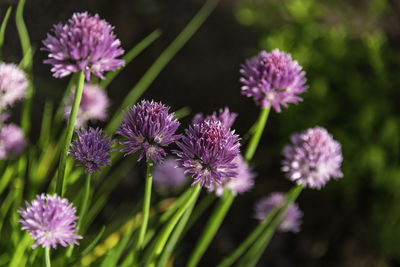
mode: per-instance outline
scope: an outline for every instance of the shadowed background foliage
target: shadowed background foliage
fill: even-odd
[[[261,49],[269,50],[276,48],[289,52],[306,69],[309,89],[303,96],[304,101],[297,106],[293,106],[279,114],[272,112],[254,162],[254,169],[258,174],[253,191],[237,198],[223,225],[202,261],[200,266],[213,266],[237,246],[256,225],[252,208],[256,200],[274,191],[286,191],[291,185],[280,172],[281,149],[292,133],[317,125],[326,127],[342,145],[344,160],[343,166],[344,178],[336,182],[330,182],[322,191],[306,190],[297,201],[304,212],[302,231],[298,234],[278,234],[274,238],[258,266],[400,266],[400,167],[399,163],[400,129],[399,107],[400,63],[400,3],[395,0],[334,0],[328,1],[306,0],[223,0],[203,26],[162,72],[142,98],[160,100],[176,109],[186,106],[191,106],[192,115],[183,119],[184,127],[196,112],[208,113],[225,106],[240,114],[234,127],[243,136],[258,116],[258,109],[251,100],[240,95],[239,66],[245,59],[254,55]],[[66,21],[74,11],[87,11],[98,14],[115,26],[115,32],[126,51],[155,29],[162,29],[162,36],[130,64],[108,88],[108,94],[112,100],[110,115],[155,59],[181,30],[204,2],[197,0],[161,1],[157,0],[121,1],[94,0],[86,1],[27,0],[24,16],[35,51],[34,74],[37,91],[34,100],[33,125],[39,125],[44,102],[48,97],[58,103],[68,80],[51,78],[50,67],[40,63],[47,55],[39,49],[52,24]],[[143,173],[142,169],[133,169],[114,193],[110,202],[100,215],[99,222],[108,222],[116,215],[115,210],[124,211],[141,196],[144,180],[138,175]],[[184,240],[185,246],[175,261],[176,266],[183,266],[208,217],[205,213]],[[21,54],[14,23],[10,23],[7,29],[4,53],[5,61],[17,61]],[[0,16],[4,16],[6,8],[17,1],[4,1],[0,1]],[[32,133],[31,140],[36,140],[39,133],[39,128]]]

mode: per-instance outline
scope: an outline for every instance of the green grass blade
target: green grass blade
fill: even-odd
[[[2,50],[4,42],[4,37],[6,28],[10,14],[12,10],[12,9],[11,5],[7,10],[7,11],[1,25],[0,30],[0,62],[2,59]]]
[[[183,30],[162,53],[156,60],[139,81],[131,90],[107,126],[106,131],[110,134],[116,126],[120,123],[122,115],[122,111],[137,101],[139,97],[143,94],[164,68],[177,53],[187,42],[205,21],[214,9],[219,1],[220,0],[208,0],[195,16]]]
[[[23,58],[25,58],[23,65],[22,63],[23,68],[29,72],[31,72],[32,64],[32,51],[29,35],[23,17],[23,11],[25,3],[25,0],[19,0],[18,6],[17,7],[15,19],[18,32],[21,44]]]
[[[44,150],[48,145],[50,141],[51,129],[52,129],[51,124],[52,120],[53,102],[49,100],[46,100],[44,107],[42,118],[41,133],[40,131],[39,143],[40,147]]]
[[[154,31],[135,46],[127,53],[126,53],[122,59],[125,61],[125,66],[126,66],[137,56],[146,48],[151,44],[161,35],[161,31],[157,29],[157,30]],[[124,68],[119,68],[119,69],[106,73],[108,74],[104,77],[106,78],[100,82],[100,86],[105,89],[113,80],[123,69]]]
[[[22,50],[23,58],[21,65],[23,69],[27,72],[30,82],[27,91],[26,97],[23,104],[22,112],[21,125],[25,133],[28,134],[30,129],[31,123],[30,117],[31,113],[32,99],[34,91],[32,80],[32,68],[33,54],[33,50],[31,46],[29,35],[23,17],[23,11],[25,3],[25,0],[19,0],[17,8],[15,17],[16,25],[20,40]]]
[[[94,239],[81,253],[81,257],[82,257],[88,254],[97,244],[103,235],[106,227],[104,226],[103,226],[98,234]]]
[[[117,266],[117,263],[120,258],[122,253],[127,246],[130,239],[135,229],[136,221],[135,219],[135,222],[131,225],[129,230],[128,231],[124,236],[118,243],[118,245],[113,248],[107,255],[105,259],[102,263],[100,267]]]

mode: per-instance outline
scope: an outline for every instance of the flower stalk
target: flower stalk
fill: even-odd
[[[234,199],[234,194],[228,189],[226,189],[221,199],[218,203],[216,207],[211,215],[209,220],[203,233],[202,233],[200,238],[195,249],[192,253],[187,266],[192,267],[196,266],[205,252],[216,233],[225,217]]]
[[[147,170],[146,177],[145,192],[143,205],[142,214],[142,222],[140,227],[138,240],[136,246],[136,251],[138,251],[142,249],[143,244],[148,223],[151,196],[152,180],[152,176],[153,162],[150,158],[147,163]]]
[[[259,116],[255,133],[254,134],[251,139],[246,151],[245,156],[245,161],[250,162],[253,157],[255,152],[257,148],[263,132],[269,115],[269,112],[271,108],[271,106],[262,109]]]
[[[185,212],[191,205],[192,203],[196,201],[198,197],[201,190],[200,182],[197,182],[197,183],[193,188],[192,192],[187,202],[184,203],[184,205],[180,207],[164,228],[158,241],[150,257],[150,262],[148,266],[150,267],[154,267],[158,258],[162,252],[166,243],[167,242],[170,235],[176,225]]]
[[[50,249],[51,248],[47,247],[45,249],[45,266],[47,267],[51,267],[50,254]]]
[[[85,78],[84,72],[81,71],[78,78],[77,87],[75,94],[73,103],[71,109],[71,111],[68,122],[67,127],[63,149],[61,153],[57,179],[56,188],[56,193],[62,197],[64,194],[64,189],[63,187],[65,171],[67,155],[70,145],[75,127],[75,123],[80,103],[82,95]]]

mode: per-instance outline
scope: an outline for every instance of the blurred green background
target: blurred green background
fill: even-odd
[[[163,101],[175,109],[190,105],[193,114],[198,112],[209,113],[226,105],[240,114],[234,127],[243,135],[258,117],[258,109],[251,100],[240,95],[239,64],[262,49],[269,51],[276,48],[289,52],[306,69],[309,89],[303,96],[304,101],[296,106],[291,106],[280,114],[272,113],[260,146],[255,156],[254,168],[258,175],[253,191],[236,199],[232,208],[200,266],[213,266],[241,242],[257,223],[253,218],[253,206],[256,200],[274,191],[286,191],[291,185],[280,172],[281,150],[291,134],[318,125],[326,127],[342,145],[344,157],[343,168],[344,178],[330,183],[322,191],[307,190],[299,197],[299,204],[304,213],[302,233],[276,235],[258,266],[400,266],[400,168],[399,161],[400,115],[398,103],[400,99],[400,2],[395,0],[223,0],[200,30],[177,55],[143,96]],[[127,50],[157,27],[164,33],[152,46],[131,63],[107,90],[113,103],[110,114],[118,107],[123,97],[201,6],[204,1],[196,0],[163,1],[159,0],[117,1],[98,0],[76,1],[27,0],[25,16],[32,41],[36,48],[34,68],[37,92],[34,101],[33,121],[39,123],[42,107],[46,97],[59,101],[68,80],[51,79],[50,67],[41,63],[46,54],[38,49],[52,24],[67,20],[75,10],[97,13],[115,26],[115,32],[122,42],[122,46]],[[135,198],[135,190],[141,190],[143,181],[132,182],[133,177],[126,177],[101,215],[100,222],[107,222],[123,200]],[[176,266],[183,266],[194,243],[208,218],[206,213],[183,242],[181,257],[176,259]],[[10,24],[6,37],[4,58],[8,61],[18,61],[20,54],[15,26]],[[5,8],[17,2],[15,0],[0,1],[0,14],[4,16]],[[36,141],[38,129],[30,138]],[[183,125],[191,120],[186,118]]]

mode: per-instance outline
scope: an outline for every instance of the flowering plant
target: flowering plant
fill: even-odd
[[[260,108],[260,116],[252,128],[248,145],[234,130],[235,119],[239,114],[231,112],[227,107],[207,116],[200,114],[194,115],[191,124],[179,129],[182,115],[163,103],[151,100],[136,101],[148,86],[134,87],[104,130],[91,125],[107,119],[109,101],[104,89],[132,59],[130,53],[135,47],[125,55],[111,25],[97,15],[85,12],[73,14],[66,24],[57,24],[44,41],[42,50],[49,54],[43,63],[50,64],[55,79],[70,76],[71,82],[54,118],[51,107],[47,106],[42,121],[43,125],[39,140],[28,140],[30,129],[29,120],[22,120],[21,127],[6,121],[14,102],[24,99],[24,103],[30,103],[34,90],[32,68],[32,54],[28,51],[20,68],[13,64],[0,63],[0,124],[0,161],[3,172],[0,184],[0,194],[5,196],[1,208],[0,232],[11,229],[10,242],[17,244],[14,253],[1,257],[9,266],[40,265],[43,261],[47,267],[71,264],[75,266],[165,266],[167,261],[172,258],[181,238],[199,216],[205,212],[210,198],[201,196],[202,191],[217,202],[188,260],[187,266],[197,266],[221,225],[235,198],[251,190],[257,182],[255,173],[252,169],[252,161],[263,133],[271,107],[278,113],[282,112],[281,108],[301,101],[300,94],[306,91],[306,74],[299,63],[288,53],[276,49],[270,52],[263,51],[243,64],[240,70],[243,96],[251,97]],[[293,135],[290,144],[283,149],[282,171],[295,185],[286,193],[274,193],[258,202],[255,208],[255,217],[261,222],[233,252],[220,262],[219,266],[229,266],[238,261],[238,266],[255,266],[276,230],[299,232],[303,214],[295,201],[304,187],[321,189],[331,178],[337,179],[343,176],[340,168],[342,161],[341,146],[325,128],[315,127]],[[125,171],[135,164],[146,164],[145,190],[138,189],[134,194],[143,194],[143,202],[127,216],[123,214],[117,228],[107,225],[99,230],[92,226],[97,214],[106,204],[108,196]],[[171,58],[184,44],[213,10],[218,1],[209,0],[177,38],[164,52]],[[157,209],[152,201],[153,183],[162,196],[170,196],[168,205]],[[146,47],[160,35],[156,30],[138,45]],[[17,13],[20,34],[27,34],[21,15]],[[31,105],[23,105],[23,114],[29,118]],[[103,80],[99,85],[94,84],[93,75]],[[9,10],[1,25],[7,25]],[[22,10],[24,1],[20,1],[18,8]],[[154,62],[162,67],[161,59]],[[141,82],[149,79],[146,73]],[[24,207],[21,199],[27,199]],[[41,252],[39,245],[45,249]]]

